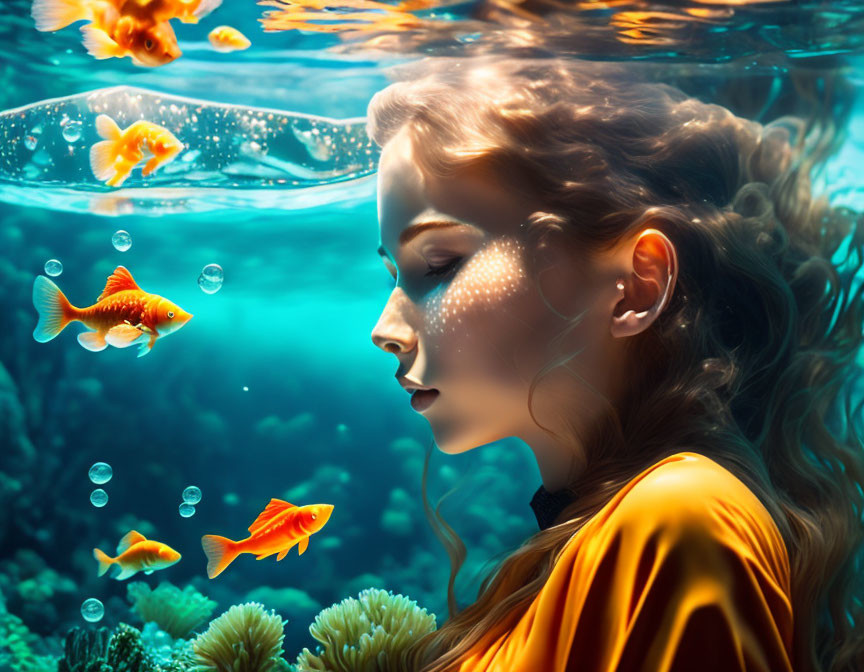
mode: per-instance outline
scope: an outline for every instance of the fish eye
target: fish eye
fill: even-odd
[[[316,514],[312,514],[311,518],[312,520],[316,520],[317,518]]]
[[[172,311],[168,311],[167,313],[167,317],[170,319],[172,319],[174,316],[174,312]]]
[[[153,40],[149,39],[146,39],[144,45],[147,50],[152,50],[154,44]]]

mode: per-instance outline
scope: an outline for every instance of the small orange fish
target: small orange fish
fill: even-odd
[[[202,536],[202,547],[208,559],[207,570],[209,579],[216,578],[240,553],[254,553],[259,560],[277,553],[277,561],[281,561],[292,547],[299,542],[297,554],[302,555],[308,547],[310,535],[320,530],[328,522],[334,505],[319,504],[296,506],[280,499],[273,498],[249,528],[250,536],[240,541],[233,541],[224,537],[213,535]]]
[[[31,10],[38,31],[55,31],[81,20],[90,22],[81,29],[88,52],[97,59],[130,56],[136,65],[155,67],[171,62],[182,54],[169,20],[176,18],[185,23],[194,23],[221,5],[222,0],[34,0]]]
[[[33,289],[33,303],[39,315],[39,321],[33,333],[34,339],[39,343],[53,340],[71,321],[79,321],[92,330],[78,335],[78,341],[86,349],[96,352],[103,350],[109,345],[120,348],[140,344],[138,357],[148,354],[157,340],[180,329],[192,318],[191,314],[161,296],[144,292],[135,282],[130,272],[124,266],[118,266],[109,277],[102,293],[95,304],[87,308],[77,308],[71,304],[56,284],[44,276],[36,276]]]
[[[215,28],[208,34],[208,38],[211,44],[216,51],[227,52],[238,50],[245,50],[251,46],[251,41],[238,30],[230,26],[224,25]]]
[[[101,114],[96,119],[97,132],[104,140],[94,144],[90,151],[90,162],[93,173],[99,180],[106,180],[107,186],[121,186],[130,175],[135,166],[144,159],[146,150],[149,159],[142,170],[142,175],[146,177],[160,166],[173,160],[184,149],[184,144],[169,131],[161,126],[144,120],[137,121],[122,131],[109,115]]]
[[[117,557],[112,558],[99,549],[94,547],[93,554],[98,563],[98,576],[102,576],[113,566],[120,571],[115,571],[113,578],[120,580],[125,580],[142,570],[146,574],[151,574],[156,570],[166,568],[178,562],[181,558],[180,553],[163,543],[147,539],[137,531],[132,530],[121,539],[117,548]]]

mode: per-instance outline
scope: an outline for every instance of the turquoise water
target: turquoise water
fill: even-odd
[[[421,462],[432,435],[394,379],[395,361],[372,345],[370,334],[393,284],[378,258],[375,189],[376,149],[364,135],[368,99],[388,83],[386,67],[428,54],[455,55],[506,49],[506,28],[477,18],[445,40],[423,35],[403,50],[349,48],[337,35],[260,31],[263,8],[244,0],[227,0],[199,26],[176,26],[183,57],[162,68],[142,69],[125,60],[96,61],[84,52],[75,26],[52,34],[34,31],[27,1],[4,3],[0,63],[0,326],[0,589],[7,609],[29,629],[33,651],[59,657],[62,638],[71,627],[144,625],[130,609],[126,583],[97,576],[92,548],[112,550],[131,528],[180,551],[180,563],[130,580],[191,586],[218,603],[214,616],[241,602],[255,600],[286,618],[284,650],[291,661],[303,646],[315,647],[307,627],[321,609],[371,586],[407,595],[444,621],[449,560],[426,524],[420,497]],[[762,99],[738,103],[769,120],[796,68],[845,66],[851,91],[847,139],[816,183],[837,203],[861,209],[864,197],[858,168],[864,160],[864,111],[861,107],[860,20],[855,7],[838,4],[830,11],[780,6],[742,9],[734,16],[689,24],[689,32],[666,27],[666,42],[638,45],[614,39],[608,8],[570,17],[585,28],[581,44],[553,32],[535,34],[541,47],[594,58],[642,61],[679,71],[705,99],[719,94],[730,78],[754,81]],[[456,587],[462,605],[472,601],[487,562],[512,549],[538,528],[528,503],[541,481],[529,449],[513,438],[460,456],[432,455],[429,495],[434,503],[453,486],[462,486],[440,508],[468,545],[469,555]],[[34,342],[33,281],[50,258],[62,261],[63,272],[53,279],[76,306],[94,303],[112,269],[124,264],[144,290],[165,296],[195,316],[182,331],[162,340],[145,359],[119,348],[91,354],[75,342],[75,325],[47,344]],[[243,555],[216,579],[208,579],[200,538],[207,533],[239,539],[273,496],[299,504],[333,503],[332,518],[301,557],[292,551],[282,562]],[[100,184],[88,170],[87,149],[96,139],[95,116],[107,110],[120,119],[159,118],[188,145],[180,157],[145,180],[137,170],[120,192]],[[230,23],[250,36],[254,46],[246,52],[215,54],[205,36],[216,23]],[[203,266],[216,263],[224,269],[224,285],[216,294],[203,293],[196,282]],[[191,484],[203,491],[192,517],[180,516],[181,492]],[[81,604],[91,597],[104,603],[104,618],[91,625],[81,617]],[[477,6],[468,3],[437,11],[444,23],[472,16]],[[97,486],[87,478],[91,464],[110,463],[112,480]],[[81,136],[70,143],[63,135],[62,115],[82,125]],[[132,248],[120,253],[110,241],[120,228],[131,234]],[[109,495],[105,507],[93,507],[89,493],[99,486]],[[0,661],[15,655],[0,648]]]

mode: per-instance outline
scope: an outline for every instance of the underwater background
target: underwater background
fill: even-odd
[[[854,3],[684,4],[651,14],[646,4],[584,3],[545,28],[507,20],[505,5],[462,3],[414,12],[435,25],[373,37],[290,29],[262,31],[265,7],[248,0],[229,0],[198,25],[177,25],[182,57],[161,68],[138,68],[127,59],[93,60],[74,26],[54,33],[36,32],[27,0],[3,0],[0,16],[0,459],[0,670],[68,669],[85,669],[88,655],[105,660],[107,641],[92,639],[101,627],[134,641],[141,629],[150,665],[186,665],[165,650],[175,639],[185,643],[234,605],[255,602],[284,621],[282,655],[292,664],[302,649],[320,645],[308,628],[322,610],[370,587],[406,596],[444,622],[451,563],[427,522],[421,497],[421,473],[432,433],[394,379],[395,361],[372,344],[370,333],[394,284],[377,256],[375,169],[378,151],[364,135],[364,115],[372,94],[388,85],[387,67],[423,57],[495,53],[540,56],[558,54],[640,63],[693,94],[763,122],[831,100],[844,139],[816,184],[837,204],[863,207],[864,119],[861,11]],[[541,481],[528,446],[512,438],[458,456],[431,455],[428,496],[442,513],[467,545],[468,557],[455,586],[460,605],[471,603],[488,568],[538,529],[528,503]],[[183,330],[138,359],[132,349],[84,350],[75,340],[76,324],[46,344],[34,341],[33,281],[51,259],[63,264],[54,280],[75,306],[91,305],[116,266],[127,266],[143,290],[166,296],[195,316]],[[86,163],[97,113],[109,109],[121,119],[169,119],[188,151],[146,180],[137,169],[120,192],[99,184]],[[208,580],[201,536],[212,533],[239,540],[271,499],[334,505],[330,520],[301,557],[294,551],[281,561],[242,555],[220,576]],[[132,529],[175,548],[183,558],[173,566],[123,581],[96,576],[95,546],[113,555],[119,539]],[[209,48],[207,32],[223,22],[240,29],[253,41],[250,50],[221,55]],[[800,74],[842,69],[843,91],[795,87]],[[202,290],[198,278],[209,263],[222,266],[225,281],[213,294]],[[191,516],[181,516],[182,492],[191,485],[203,493]],[[84,619],[81,606],[92,597],[102,602],[104,614],[92,623]],[[94,484],[87,473],[99,461],[112,466],[111,480]],[[132,245],[122,252],[111,242],[118,229],[129,233]],[[91,492],[103,488],[108,503],[94,507]],[[543,3],[523,3],[537,13]]]

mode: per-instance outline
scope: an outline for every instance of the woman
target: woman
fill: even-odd
[[[861,262],[862,232],[845,212],[812,198],[803,124],[788,118],[763,127],[666,85],[640,82],[623,68],[578,62],[481,59],[474,61],[435,60],[424,74],[392,85],[372,98],[367,130],[382,150],[379,172],[380,255],[397,282],[371,337],[398,360],[397,379],[429,422],[439,449],[453,455],[511,435],[523,439],[535,454],[543,482],[532,503],[542,529],[508,557],[484,583],[477,601],[457,614],[451,588],[451,619],[411,648],[404,665],[424,672],[469,671],[863,670],[861,572],[864,453],[846,399],[861,338],[861,303],[851,279]],[[438,531],[458,569],[465,548],[445,523]],[[857,266],[831,264],[845,237]]]

